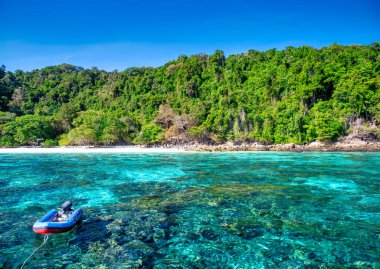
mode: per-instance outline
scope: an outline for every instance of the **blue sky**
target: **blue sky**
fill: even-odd
[[[0,64],[5,64],[8,70],[13,71],[17,69],[28,70],[64,63],[68,63],[88,68],[93,66],[110,71],[115,69],[122,70],[134,66],[159,66],[183,54],[211,53],[217,49],[224,50],[226,54],[245,52],[249,49],[265,50],[272,48],[282,49],[288,46],[310,45],[318,48],[334,43],[345,44],[368,44],[380,40],[380,0],[339,1],[329,0],[311,1],[285,0],[281,1],[267,0],[259,1],[237,0],[230,1],[216,0],[191,1],[113,0],[104,1],[90,0],[0,0]]]

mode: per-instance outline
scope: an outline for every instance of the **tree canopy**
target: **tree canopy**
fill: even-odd
[[[40,143],[51,145],[103,145],[134,143],[151,143],[181,141],[197,141],[209,143],[219,143],[229,141],[256,141],[268,143],[300,143],[335,140],[348,133],[353,123],[359,119],[367,125],[376,126],[380,124],[380,55],[379,42],[366,46],[341,46],[336,44],[318,49],[306,46],[297,48],[289,47],[283,50],[272,49],[264,52],[253,50],[241,54],[226,56],[219,49],[212,55],[201,54],[188,56],[183,55],[158,68],[144,67],[108,72],[94,68],[90,69],[64,64],[27,72],[20,71],[10,72],[2,65],[0,69],[0,146],[34,145]]]

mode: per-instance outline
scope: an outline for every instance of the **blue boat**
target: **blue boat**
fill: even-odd
[[[38,234],[50,234],[61,233],[66,232],[72,229],[81,219],[84,213],[84,212],[81,208],[76,210],[72,209],[72,201],[66,201],[62,206],[61,210],[54,209],[49,212],[35,223],[33,226],[33,231]]]

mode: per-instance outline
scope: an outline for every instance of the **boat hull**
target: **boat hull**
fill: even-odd
[[[52,221],[55,217],[58,211],[54,209],[53,209],[40,219],[33,225],[33,231],[38,234],[53,234],[66,232],[72,229],[81,219],[84,213],[82,209],[79,209],[75,210],[67,220],[63,222],[54,222]]]

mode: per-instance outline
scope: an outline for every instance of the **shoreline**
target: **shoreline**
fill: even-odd
[[[0,154],[12,153],[23,153],[32,154],[30,153],[41,154],[49,153],[56,154],[54,153],[63,154],[70,154],[93,153],[170,153],[183,152],[186,150],[182,150],[173,148],[146,148],[138,146],[116,146],[104,147],[82,146],[74,146],[70,147],[24,147],[4,148],[0,148]]]
[[[185,150],[194,151],[218,151],[222,152],[245,151],[262,151],[285,152],[380,152],[380,142],[360,143],[343,143],[339,142],[331,143],[313,142],[305,145],[292,143],[286,144],[269,144],[269,145],[254,143],[243,143],[239,144],[229,143],[218,145],[214,145],[210,146],[206,145],[185,146]]]
[[[271,144],[267,145],[258,143],[250,143],[244,142],[240,143],[228,142],[223,144],[211,145],[194,143],[186,144],[165,144],[143,145],[128,145],[106,146],[81,146],[59,147],[18,147],[0,148],[0,154],[11,153],[98,153],[168,153],[191,152],[235,152],[239,151],[244,152],[258,152],[262,151],[287,152],[380,152],[380,141],[374,141],[368,142],[360,140],[356,141],[351,141],[347,142],[335,142],[331,143],[313,142],[305,145],[289,143],[291,144]]]

